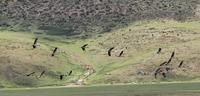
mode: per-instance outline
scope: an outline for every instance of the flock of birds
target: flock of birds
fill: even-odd
[[[172,52],[171,56],[168,61],[166,61],[160,64],[160,65],[156,70],[154,74],[154,75],[156,79],[158,74],[159,74],[163,76],[163,78],[164,78],[168,77],[166,75],[171,69],[172,71],[172,66],[170,66],[170,64],[172,60],[175,56],[175,52]],[[179,68],[181,68],[183,65],[184,61],[181,61],[178,67]],[[157,54],[159,54],[160,53],[162,49],[160,48],[159,47]]]
[[[62,73],[62,75],[58,75],[60,80],[63,80],[64,76],[71,76],[72,72],[72,69],[67,75],[63,75]],[[44,75],[46,71],[42,71],[38,77],[39,78],[40,78]],[[28,77],[33,75],[37,72],[33,72],[26,75]]]
[[[170,72],[168,71],[173,69],[171,68],[170,64],[175,55],[175,52],[172,52],[171,56],[169,60],[160,64],[159,68],[157,68],[154,74],[155,78],[156,79],[157,79],[157,75],[159,74],[163,76],[164,78],[168,77],[166,76],[167,72]],[[112,48],[108,49],[108,56],[112,56],[111,55],[112,50],[116,47],[110,47]],[[83,51],[86,51],[86,46],[87,48],[88,44],[86,44],[81,47]],[[183,64],[184,61],[181,61],[178,67],[179,68],[181,68]],[[162,48],[159,48],[157,52],[157,54],[160,54],[162,50]],[[121,51],[119,55],[117,56],[120,57],[123,55],[124,51]]]
[[[112,54],[111,54],[113,49],[116,47],[111,47],[108,51],[108,56],[112,56]],[[85,44],[81,47],[83,51],[86,51],[86,49],[88,45],[89,44]],[[123,55],[124,51],[121,51],[118,57],[121,57]]]
[[[64,76],[71,76],[73,71],[72,70],[66,73],[68,74],[64,75],[65,74],[58,75],[60,80],[63,80]],[[40,46],[36,43],[38,42],[38,38],[35,38],[33,45],[32,46],[34,50],[35,48],[36,50],[37,46]],[[58,48],[59,47],[55,47],[51,55],[53,57],[54,57],[56,52],[57,52]],[[42,71],[38,77],[39,78],[41,78],[46,72],[47,71]],[[30,73],[26,75],[27,77],[32,76],[37,72],[33,72],[31,73]]]
[[[168,71],[172,69],[170,65],[170,63],[174,57],[175,56],[175,52],[172,52],[171,56],[169,60],[160,64],[160,65],[156,70],[154,74],[154,75],[156,79],[158,74],[159,74],[163,76],[164,78],[168,77],[166,75]],[[36,48],[38,48],[36,47],[40,45],[37,45],[38,39],[39,38],[36,38],[32,46],[34,50]],[[64,74],[59,75],[61,81],[62,79],[63,81],[64,76],[70,76],[72,74],[72,70],[66,75],[62,75]],[[112,47],[110,48],[109,48],[107,52],[108,56],[112,56],[112,50],[116,47]],[[59,47],[55,47],[51,55],[53,57],[54,57],[56,52],[57,52],[58,48]],[[81,46],[82,51],[86,51],[86,49],[88,46],[88,44],[83,44],[85,45]],[[45,70],[44,72],[43,70],[39,76],[40,79],[45,73]],[[162,50],[162,48],[159,48],[157,52],[157,54],[160,54]],[[123,55],[124,51],[121,51],[119,55],[117,56],[120,57]],[[181,68],[183,64],[184,60],[183,62],[182,60],[178,67]],[[31,73],[26,75],[27,76],[31,76],[36,73],[34,72]]]
[[[38,43],[38,38],[35,38],[34,42],[32,46],[33,50],[34,49],[38,48],[36,47],[39,46]],[[70,76],[72,74],[72,70],[66,75],[62,75],[64,74],[59,75],[61,81],[62,79],[63,81],[64,76]],[[53,57],[54,57],[58,49],[58,47],[55,47],[51,55]],[[88,45],[89,44],[83,44],[85,45],[81,46],[82,51],[86,51],[86,49]],[[113,55],[111,53],[114,48],[115,47],[113,47],[109,49],[108,52],[108,56],[109,56]],[[40,75],[37,77],[40,78],[44,75],[46,71],[42,71]],[[28,77],[33,75],[37,72],[33,72],[26,75]],[[121,57],[123,55],[124,51],[121,51],[118,57]]]

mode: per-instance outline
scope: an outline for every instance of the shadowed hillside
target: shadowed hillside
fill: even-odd
[[[32,31],[38,34],[45,32],[46,34],[53,35],[79,36],[82,38],[87,38],[88,36],[95,35],[98,33],[108,32],[117,27],[117,28],[125,26],[130,23],[140,20],[145,19],[168,18],[178,20],[184,20],[189,17],[194,16],[197,5],[198,0],[0,0],[0,8],[2,26],[10,27],[8,29],[12,31]]]

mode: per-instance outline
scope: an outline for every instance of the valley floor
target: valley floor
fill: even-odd
[[[97,86],[77,87],[70,87],[72,88],[67,87],[59,88],[61,87],[56,88],[50,87],[52,88],[42,88],[14,89],[1,89],[0,92],[0,96],[200,96],[200,83],[196,82],[197,83],[172,83],[166,84],[168,83],[162,84],[145,84],[125,85],[109,85]]]

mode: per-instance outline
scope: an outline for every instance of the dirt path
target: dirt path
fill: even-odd
[[[81,77],[80,75],[80,78],[77,80],[76,85],[81,85],[79,86],[84,85],[86,84],[86,82],[87,78],[93,74],[94,72],[95,74],[95,71],[91,65],[85,65],[85,69],[84,67],[85,71],[84,73]]]

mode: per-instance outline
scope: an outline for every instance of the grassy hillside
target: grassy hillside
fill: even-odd
[[[83,70],[82,65],[74,63],[70,63],[66,55],[68,55],[68,52],[62,50],[62,48],[59,48],[59,50],[55,57],[51,57],[51,54],[53,50],[57,45],[58,44],[55,44],[49,40],[41,39],[39,39],[39,44],[40,46],[36,49],[32,49],[32,44],[35,37],[35,36],[28,34],[24,33],[20,33],[6,32],[2,31],[4,32],[0,32],[0,46],[1,44],[0,51],[1,49],[0,56],[0,79],[0,86],[3,87],[12,87],[27,86],[31,87],[36,86],[41,86],[60,85],[64,85],[67,83],[72,83],[77,81],[75,81],[78,77],[78,76],[82,74]],[[62,81],[59,80],[59,75],[63,74],[67,74],[70,70],[74,70],[73,75],[66,78]],[[41,77],[43,78],[38,78],[38,77],[43,70],[46,71],[44,76]],[[37,72],[32,76],[27,77],[26,75],[31,73],[33,72]]]
[[[0,26],[3,26],[10,30],[15,31],[31,31],[37,34],[42,34],[44,33],[50,35],[56,35],[75,36],[81,38],[88,38],[92,36],[100,33],[109,32],[114,28],[118,27],[123,27],[129,25],[130,23],[145,19],[149,20],[153,19],[164,18],[174,19],[179,21],[183,21],[196,15],[196,11],[198,8],[199,0],[149,0],[90,0],[47,0],[43,1],[39,0],[0,0]]]
[[[162,81],[185,80],[190,80],[199,78],[198,71],[198,52],[199,52],[198,48],[199,44],[198,43],[199,34],[198,32],[199,28],[197,27],[200,23],[194,21],[182,23],[174,21],[159,20],[161,21],[147,21],[143,22],[135,23],[126,28],[123,28],[112,33],[104,34],[101,38],[94,41],[99,41],[95,44],[100,48],[99,54],[104,54],[101,52],[106,52],[107,48],[116,47],[114,51],[114,55],[119,55],[120,51],[123,50],[125,51],[125,55],[121,58],[114,56],[110,58],[108,56],[108,61],[105,63],[100,63],[96,65],[100,66],[100,64],[106,64],[94,75],[94,79],[88,81],[95,82],[102,82],[100,83],[111,82],[115,83],[118,82],[143,82],[156,81],[153,76],[155,69],[163,62],[168,60],[172,52],[175,51],[176,55],[174,60],[172,61],[173,71],[169,73],[169,79],[161,79]],[[184,60],[184,68],[178,68],[178,64],[179,64],[181,60]],[[158,48],[164,48],[160,55],[156,54]],[[112,75],[104,75],[107,73]]]
[[[75,84],[79,81],[79,84],[102,84],[125,83],[141,83],[162,82],[185,81],[199,81],[200,77],[199,72],[199,57],[200,35],[198,31],[200,30],[199,26],[200,24],[198,20],[183,22],[179,22],[172,20],[167,20],[160,19],[156,20],[149,20],[132,23],[126,27],[113,29],[111,33],[106,33],[87,39],[66,39],[66,37],[51,36],[43,34],[36,35],[23,32],[16,32],[0,31],[0,67],[0,83],[1,87],[38,86],[63,85]],[[168,60],[173,50],[175,53],[175,57],[170,64],[174,68],[167,73],[167,78],[163,78],[159,75],[158,79],[154,79],[154,73],[161,63]],[[23,75],[35,71],[37,76],[44,70],[47,72],[43,77],[39,79],[34,76],[28,77]],[[73,70],[73,75],[64,79],[62,82],[57,75],[69,72],[71,70]],[[31,47],[33,41],[35,37],[39,37],[39,47],[33,50]],[[54,47],[58,47],[59,49],[54,58],[50,56]],[[112,47],[115,47],[111,57],[107,56],[107,50]],[[85,44],[89,44],[84,53],[80,47]],[[184,59],[183,68],[178,68],[179,63]],[[162,48],[161,54],[156,54],[158,48]],[[117,57],[122,50],[125,52],[121,57]]]

